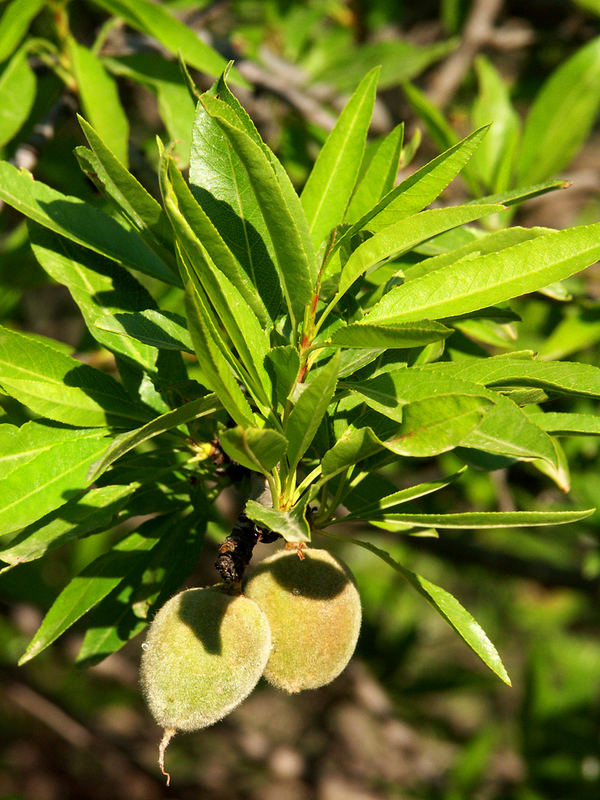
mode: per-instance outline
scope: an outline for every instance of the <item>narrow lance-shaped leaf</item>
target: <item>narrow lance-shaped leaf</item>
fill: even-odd
[[[402,420],[395,434],[383,442],[385,448],[400,455],[416,457],[429,457],[446,452],[458,446],[478,424],[491,403],[487,398],[477,397],[455,393],[428,397],[407,404],[402,410]]]
[[[70,36],[68,42],[68,52],[82,105],[86,116],[90,119],[121,163],[126,166],[128,162],[128,147],[129,127],[127,119],[119,99],[116,83],[107,71],[99,58],[88,48],[81,45]]]
[[[190,223],[213,259],[244,295],[264,324],[269,317],[275,319],[280,311],[282,296],[275,266],[275,255],[267,227],[247,173],[239,157],[217,123],[205,109],[202,103],[198,103],[192,136],[192,147],[190,159],[190,186],[201,210]],[[255,293],[259,295],[258,301],[254,304],[250,296]]]
[[[138,312],[129,312],[97,317],[93,324],[96,329],[147,344],[154,348],[184,351],[193,353],[193,344],[184,318],[172,312],[160,312],[153,309]]]
[[[93,464],[89,476],[90,482],[95,480],[115,461],[140,444],[158,435],[174,428],[215,412],[221,408],[221,404],[214,395],[208,395],[189,402],[174,410],[159,416],[140,428],[126,433],[114,438],[100,460]]]
[[[400,123],[376,145],[375,151],[365,167],[364,162],[370,152],[365,153],[361,170],[364,169],[362,176],[359,174],[357,185],[344,217],[345,222],[353,223],[374,207],[381,198],[393,189],[399,166],[399,161],[403,145],[404,123]]]
[[[226,67],[226,61],[220,54],[207,44],[190,28],[171,15],[167,9],[148,0],[93,0],[95,4],[112,14],[123,19],[134,28],[148,34],[156,39],[174,55],[180,53],[184,60],[194,68],[212,75],[217,75]],[[238,83],[245,83],[234,70],[231,78]]]
[[[475,63],[479,86],[479,93],[472,110],[472,118],[475,128],[490,123],[490,129],[473,158],[471,166],[482,178],[484,183],[493,191],[499,192],[507,189],[511,181],[515,154],[520,132],[520,123],[519,118],[510,100],[508,88],[494,66],[484,56],[479,56]]]
[[[374,105],[377,81],[380,69],[376,67],[364,77],[339,117],[320,152],[302,192],[301,198],[313,244],[318,247],[332,229],[342,221],[357,179],[365,147],[365,143]]]
[[[149,557],[149,552],[160,540],[161,535],[167,527],[173,525],[173,517],[157,517],[147,521],[140,526],[139,530],[126,536],[110,551],[102,555],[86,567],[68,583],[56,599],[46,615],[40,627],[28,645],[26,650],[18,662],[21,665],[34,658],[101,600],[131,572],[138,569]]]
[[[596,37],[582,47],[551,75],[538,94],[526,120],[518,163],[518,173],[519,183],[524,184],[540,181],[557,173],[569,163],[587,137],[597,115],[600,104],[600,37]]]
[[[422,483],[390,493],[370,502],[362,503],[360,509],[346,516],[345,519],[374,519],[377,514],[384,514],[393,510],[396,506],[441,490],[454,482],[462,476],[467,468],[463,467],[456,473],[438,480]]]
[[[109,332],[108,324],[120,310],[149,309],[155,306],[154,300],[148,291],[131,275],[113,262],[62,237],[30,220],[28,224],[31,245],[35,256],[42,267],[52,278],[67,288],[78,307],[91,334],[101,345],[128,358],[151,372],[155,369],[158,352],[155,348],[133,342]],[[100,319],[106,324],[103,330],[95,326]]]
[[[21,529],[62,505],[89,485],[87,474],[91,464],[98,459],[110,441],[106,436],[106,431],[98,429],[77,430],[50,426],[35,422],[28,422],[19,429],[12,426],[0,426],[0,443],[8,449],[0,451],[16,453],[17,458],[11,459],[12,467],[0,482],[0,530],[3,535]],[[17,457],[22,451],[27,454],[24,458]]]
[[[169,181],[169,175],[162,174],[161,185],[165,204],[180,247],[187,257],[187,263],[196,276],[212,306],[248,375],[245,383],[263,407],[269,403],[265,387],[269,385],[269,378],[262,364],[270,346],[268,336],[252,308],[238,290],[218,268],[189,224],[188,219],[196,214],[197,204],[177,169],[169,169],[174,182]]]
[[[65,195],[36,180],[27,172],[18,170],[7,162],[0,162],[0,199],[41,225],[96,252],[136,270],[170,284],[179,284],[179,280],[134,231],[128,230],[99,209],[75,197]]]
[[[43,557],[49,552],[73,540],[97,531],[109,529],[126,502],[140,484],[127,484],[103,487],[89,491],[83,497],[70,501],[20,532],[7,547],[0,549],[0,560],[9,565],[0,571],[4,571],[17,565]]]
[[[471,615],[459,602],[455,597],[445,590],[429,581],[422,576],[409,570],[395,560],[386,552],[368,542],[350,539],[354,543],[372,552],[403,576],[412,587],[417,590],[440,615],[453,628],[480,659],[505,683],[510,686],[511,682],[506,670],[496,649],[483,630]]]
[[[487,126],[474,132],[422,167],[395,187],[372,209],[355,224],[359,228],[366,228],[374,233],[401,219],[424,209],[438,197],[441,193],[462,170],[476,150],[487,131]]]
[[[550,512],[538,511],[492,512],[470,512],[447,514],[388,513],[380,517],[395,522],[399,522],[418,527],[452,529],[463,529],[528,527],[550,525],[567,524],[584,519],[594,513],[595,509],[559,511]],[[344,522],[344,518],[340,518],[328,523],[331,525]]]
[[[28,62],[26,50],[21,48],[13,57],[4,68],[0,76],[0,147],[3,146],[17,134],[27,119],[34,101],[36,90],[36,77]]]
[[[182,261],[182,269],[187,270],[186,283],[186,315],[196,354],[202,367],[202,382],[217,395],[219,401],[236,422],[246,427],[254,425],[254,416],[247,399],[239,385],[234,367],[236,363],[213,320],[206,296],[191,268]]]
[[[292,411],[288,417],[284,432],[289,444],[287,453],[289,462],[290,470],[294,470],[299,461],[308,448],[314,437],[335,391],[340,361],[339,350],[325,366],[321,367],[315,377],[306,387],[296,402]]]
[[[203,96],[204,107],[220,127],[244,166],[253,192],[264,219],[276,257],[276,266],[283,295],[294,327],[302,320],[305,308],[310,301],[316,277],[315,257],[307,233],[306,221],[299,200],[292,209],[288,204],[290,195],[283,192],[274,169],[262,148],[243,130],[231,122],[231,114],[224,111],[230,107],[214,98]]]
[[[592,414],[559,412],[548,412],[536,411],[526,413],[530,420],[545,431],[559,435],[600,435],[600,417]]]
[[[32,20],[39,12],[44,4],[44,0],[13,0],[7,4],[0,20],[0,63],[4,62],[14,51],[18,47]]]
[[[377,348],[396,349],[420,347],[429,343],[442,340],[451,335],[452,329],[435,322],[424,321],[420,322],[392,325],[374,325],[355,323],[335,330],[330,339],[313,345],[314,348],[338,345],[347,348]]]
[[[161,171],[161,189],[166,203],[170,203],[172,213],[177,214],[172,223],[181,228],[182,224],[187,225],[193,234],[192,238],[187,233],[184,239],[192,241],[197,238],[208,255],[210,260],[217,268],[219,274],[223,273],[250,307],[264,328],[268,324],[269,316],[257,287],[240,266],[236,258],[200,204],[196,201],[172,159],[167,159],[166,170]]]
[[[160,205],[124,166],[105,143],[99,133],[83,118],[79,117],[79,123],[97,161],[96,165],[99,178],[108,193],[123,210],[152,248],[157,248],[160,257],[164,259],[165,253],[171,253],[172,263],[176,267],[174,258],[172,254],[173,238],[172,232],[165,214]]]
[[[365,322],[400,322],[421,319],[440,319],[470,312],[534,291],[550,283],[569,277],[600,258],[600,223],[555,232],[506,248],[498,253],[492,253],[448,266],[389,291],[365,316]]]
[[[421,212],[384,228],[356,248],[342,269],[339,287],[334,301],[344,294],[357,278],[373,266],[394,257],[398,257],[418,244],[443,232],[499,211],[503,207],[492,205],[480,205],[428,210]]]
[[[595,397],[600,397],[600,368],[587,364],[572,362],[548,362],[535,359],[521,359],[508,356],[496,356],[465,362],[447,362],[428,365],[422,368],[424,373],[436,374],[444,378],[455,378],[470,381],[488,386],[511,386],[519,385],[539,387],[562,394]]]
[[[459,247],[451,249],[447,252],[431,256],[413,265],[402,266],[405,282],[411,281],[424,275],[438,270],[442,267],[455,263],[464,258],[472,258],[489,253],[495,253],[505,248],[526,240],[551,232],[550,229],[541,227],[525,228],[516,226],[493,232],[477,238]]]
[[[0,327],[0,383],[7,392],[38,414],[67,424],[85,427],[129,427],[133,422],[148,419],[148,412],[145,408],[130,401],[122,386],[112,377],[71,357],[64,355],[28,336]]]

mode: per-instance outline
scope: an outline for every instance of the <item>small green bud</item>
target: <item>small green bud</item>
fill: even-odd
[[[244,590],[246,595],[257,603],[267,616],[271,630],[273,648],[263,676],[275,686],[291,693],[320,687],[330,682],[342,672],[354,652],[361,624],[361,608],[359,595],[352,575],[348,567],[325,550],[308,548],[301,551],[302,559],[296,550],[279,551],[258,564],[249,576]]]
[[[216,588],[198,588],[184,591],[171,598],[159,611],[150,626],[141,661],[141,680],[149,708],[157,723],[165,728],[159,763],[164,773],[164,750],[175,731],[193,731],[211,725],[224,717],[243,701],[255,687],[266,665],[271,649],[270,629],[266,616],[253,601],[243,596],[232,596]]]

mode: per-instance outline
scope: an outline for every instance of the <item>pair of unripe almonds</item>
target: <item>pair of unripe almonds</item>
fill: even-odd
[[[162,607],[151,624],[143,650],[141,666],[142,684],[149,707],[157,723],[165,729],[159,762],[164,773],[164,751],[175,731],[194,731],[208,726],[222,719],[249,695],[262,675],[273,685],[290,693],[317,688],[331,682],[345,668],[355,649],[361,622],[360,600],[352,574],[346,566],[325,550],[307,548],[302,550],[281,550],[259,563],[250,574],[241,595],[232,595],[217,587],[190,589],[177,594]]]

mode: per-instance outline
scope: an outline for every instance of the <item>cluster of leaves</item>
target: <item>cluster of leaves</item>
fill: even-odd
[[[245,512],[253,521],[293,542],[308,542],[314,530],[335,536],[340,502],[354,519],[410,535],[437,535],[437,529],[545,525],[582,519],[591,511],[531,511],[439,514],[415,513],[406,503],[446,487],[457,475],[399,490],[381,471],[400,458],[430,458],[452,450],[464,463],[489,469],[518,461],[528,461],[566,490],[569,470],[557,435],[600,432],[595,415],[544,412],[538,407],[551,396],[600,397],[600,370],[585,364],[540,361],[530,350],[489,357],[484,349],[474,355],[468,339],[487,343],[489,323],[510,323],[517,318],[506,302],[572,275],[600,258],[599,224],[563,230],[511,228],[491,233],[469,225],[541,190],[527,188],[453,207],[426,209],[466,165],[487,132],[481,128],[394,186],[402,144],[401,125],[365,156],[365,143],[375,98],[377,69],[363,78],[324,145],[300,196],[222,77],[200,97],[194,122],[188,186],[169,151],[161,150],[159,178],[162,206],[147,193],[88,122],[80,121],[90,147],[77,152],[112,206],[112,214],[56,191],[7,163],[0,164],[0,198],[28,217],[32,247],[41,267],[70,290],[93,337],[113,355],[121,380],[70,357],[58,343],[3,327],[0,333],[0,385],[35,416],[23,426],[2,425],[2,534],[11,536],[0,552],[7,569],[43,556],[60,545],[142,514],[154,514],[85,568],[60,593],[21,660],[30,660],[88,611],[88,629],[78,658],[87,663],[110,653],[144,626],[146,618],[191,572],[217,495],[232,478],[207,457],[215,446],[270,487],[271,505],[248,499]],[[494,672],[509,681],[493,644],[456,599],[367,541],[353,540],[390,564],[437,609]],[[179,313],[158,308],[151,290],[162,283],[172,287]]]

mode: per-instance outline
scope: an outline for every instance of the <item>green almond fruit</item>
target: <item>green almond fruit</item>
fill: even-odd
[[[271,684],[290,693],[317,688],[329,683],[342,672],[354,652],[361,624],[361,603],[354,579],[348,567],[325,550],[305,547],[302,551],[292,550],[280,551],[260,562],[249,575],[244,590],[246,596],[255,601],[267,616],[271,630],[273,647],[263,675]]]
[[[244,596],[232,596],[217,588],[197,588],[184,591],[171,598],[159,611],[150,626],[141,659],[141,681],[149,708],[157,723],[166,729],[161,745],[159,763],[164,775],[164,751],[175,731],[193,731],[209,726],[226,716],[251,693],[262,674],[270,654],[271,638],[268,620],[256,603]]]

